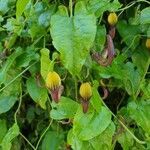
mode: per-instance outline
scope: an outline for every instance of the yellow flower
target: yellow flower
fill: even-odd
[[[150,49],[150,38],[146,40],[146,46],[149,50]]]
[[[92,90],[91,85],[87,82],[82,84],[81,83],[79,94],[80,92],[81,97],[85,100],[89,100],[92,95]]]
[[[57,73],[53,71],[54,72],[49,72],[46,78],[46,86],[51,90],[53,90],[57,88],[61,85],[61,81],[60,77]]]
[[[110,13],[108,17],[108,23],[113,26],[117,23],[118,19],[117,15],[115,14],[117,13]]]

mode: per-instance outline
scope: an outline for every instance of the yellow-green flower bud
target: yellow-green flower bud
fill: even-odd
[[[80,92],[81,97],[85,100],[89,100],[92,95],[92,90],[91,85],[87,82],[82,84],[81,83],[79,94]]]
[[[49,72],[46,78],[46,84],[47,88],[50,88],[48,89],[53,90],[57,88],[61,85],[61,81],[60,77],[57,73],[53,71],[54,72]]]
[[[150,49],[150,38],[146,40],[146,46],[149,50]]]
[[[118,21],[118,15],[117,17],[116,13],[110,13],[108,17],[108,23],[112,26],[114,26]]]

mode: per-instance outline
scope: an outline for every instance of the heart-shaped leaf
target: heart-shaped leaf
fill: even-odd
[[[95,14],[90,14],[86,9],[85,4],[82,2],[78,2],[75,7],[74,15],[73,17],[69,17],[67,10],[67,8],[63,6],[60,6],[58,12],[54,15],[52,16],[51,21],[51,35],[53,40],[53,44],[56,49],[61,53],[61,59],[63,64],[68,71],[72,74],[73,74],[77,75],[80,71],[82,67],[85,62],[86,58],[89,53],[89,50],[92,45],[95,38],[96,32],[96,19],[94,15]]]

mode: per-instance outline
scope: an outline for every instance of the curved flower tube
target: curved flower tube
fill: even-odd
[[[112,38],[108,33],[107,38],[106,48],[102,51],[104,52],[101,53],[95,52],[92,54],[92,58],[99,64],[103,66],[107,66],[111,64],[115,55],[114,45],[113,42]],[[106,55],[104,58],[104,53]]]

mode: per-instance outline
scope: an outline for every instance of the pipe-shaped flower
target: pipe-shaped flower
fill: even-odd
[[[91,86],[87,81],[86,83],[82,83],[80,87],[80,91],[79,92],[81,96],[83,99],[84,100],[89,100],[92,95],[92,90]]]
[[[61,81],[60,77],[57,73],[53,71],[54,72],[49,72],[46,79],[46,85],[48,89],[49,87],[49,90],[53,90],[57,88],[61,85]]]
[[[112,26],[114,26],[118,21],[118,15],[117,17],[116,13],[110,13],[108,17],[108,23]]]
[[[150,49],[150,38],[146,40],[146,46],[149,50]]]
[[[61,85],[61,81],[60,77],[57,73],[53,71],[54,72],[49,72],[46,79],[46,87],[48,88],[50,95],[51,93],[52,100],[53,100],[57,103],[58,103],[61,97],[61,95],[63,91],[64,87]]]

